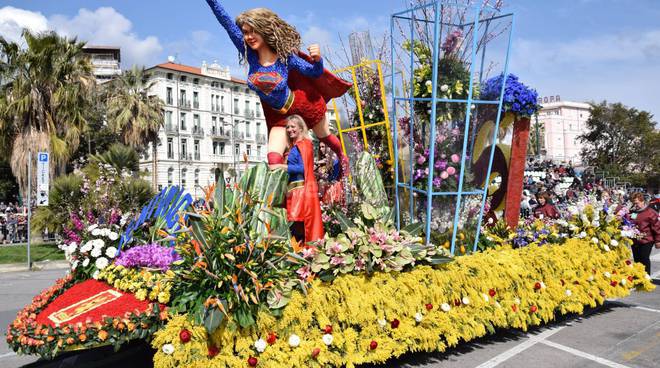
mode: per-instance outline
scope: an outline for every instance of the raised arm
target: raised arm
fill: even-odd
[[[243,38],[243,34],[240,28],[236,24],[233,19],[229,16],[221,4],[216,0],[206,0],[220,24],[224,27],[228,34],[231,40],[241,55],[245,53],[245,48]]]
[[[297,55],[293,54],[289,56],[288,65],[289,69],[297,70],[302,74],[308,77],[318,78],[322,75],[324,70],[322,58],[318,61],[311,64]]]

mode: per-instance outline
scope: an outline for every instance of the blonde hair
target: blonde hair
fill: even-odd
[[[286,118],[287,124],[289,123],[287,122],[292,122],[296,123],[301,130],[301,138],[304,139],[308,139],[310,138],[308,134],[308,129],[303,118],[299,115],[295,114],[291,115]],[[287,138],[289,146],[292,147],[295,142],[292,142],[291,139],[287,133]]]
[[[298,52],[301,46],[301,36],[297,30],[282,19],[275,13],[271,10],[266,8],[256,8],[245,11],[236,18],[236,23],[241,29],[243,25],[248,25],[257,33],[262,36],[267,45],[275,52],[280,60],[286,64],[289,56]],[[240,56],[240,62],[244,64],[247,59],[247,51],[248,47],[243,40],[246,54]]]

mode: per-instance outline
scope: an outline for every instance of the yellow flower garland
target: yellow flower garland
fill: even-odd
[[[111,285],[116,289],[133,293],[138,300],[143,300],[147,299],[165,304],[169,303],[172,284],[175,274],[170,270],[165,272],[155,271],[154,272],[144,269],[127,268],[120,265],[109,265],[99,273],[97,279],[104,281]]]
[[[331,283],[314,282],[307,295],[296,293],[278,319],[265,311],[260,313],[256,327],[248,330],[239,330],[230,318],[209,338],[203,326],[194,325],[186,316],[175,316],[153,337],[152,346],[158,350],[154,358],[155,368],[166,368],[183,366],[205,368],[246,367],[251,356],[258,359],[258,368],[297,367],[353,366],[357,364],[382,362],[410,351],[441,351],[492,332],[497,328],[513,328],[525,330],[531,325],[539,325],[553,320],[556,313],[582,313],[585,306],[595,307],[607,298],[627,296],[632,288],[645,291],[653,290],[654,286],[647,278],[642,266],[628,261],[631,252],[625,247],[618,247],[609,252],[604,252],[589,244],[588,240],[570,239],[565,244],[520,249],[502,248],[457,258],[455,262],[438,269],[422,266],[400,273],[378,273],[371,277],[347,275],[339,277]],[[254,347],[255,340],[265,339],[271,332],[277,334],[277,340],[260,354]],[[327,347],[322,339],[325,325],[332,325],[332,343]],[[187,344],[180,341],[179,334],[182,329],[189,329],[193,338]],[[292,333],[300,337],[300,345],[292,348],[287,341]],[[208,356],[209,346],[217,346],[219,354],[213,357]],[[169,355],[161,348],[168,343],[174,347]],[[397,318],[399,326],[394,329],[391,322]],[[315,359],[311,351],[321,349]],[[378,343],[375,349],[369,348],[372,341]]]

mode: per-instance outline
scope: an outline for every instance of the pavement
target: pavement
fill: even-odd
[[[652,276],[658,288],[650,293],[633,293],[627,298],[607,301],[603,306],[590,310],[582,316],[567,316],[554,323],[525,332],[513,330],[500,331],[496,334],[462,344],[443,353],[411,353],[379,365],[363,365],[359,368],[384,368],[395,367],[418,368],[490,368],[494,367],[509,368],[533,368],[580,367],[592,368],[603,367],[624,368],[628,367],[653,368],[660,367],[660,251],[654,249],[652,256]],[[44,269],[40,271],[5,272],[0,274],[0,325],[4,328],[12,321],[19,310],[31,301],[32,297],[52,284],[54,280],[65,275],[65,269]],[[3,341],[0,345],[0,368],[31,367],[63,367],[102,366],[97,363],[82,363],[69,356],[68,360],[59,363],[38,361],[33,356],[16,356]],[[144,359],[139,365],[127,352],[122,359],[122,350],[117,356],[105,351],[96,354],[115,361],[104,366],[145,367]],[[144,346],[133,349],[144,354]]]

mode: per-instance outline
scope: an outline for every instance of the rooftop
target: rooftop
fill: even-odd
[[[161,68],[181,72],[202,76],[214,78],[215,77],[203,74],[201,68],[192,66],[169,62],[163,63],[159,64],[147,69]],[[237,83],[243,84],[247,84],[245,80],[233,77],[231,77],[231,81]]]

